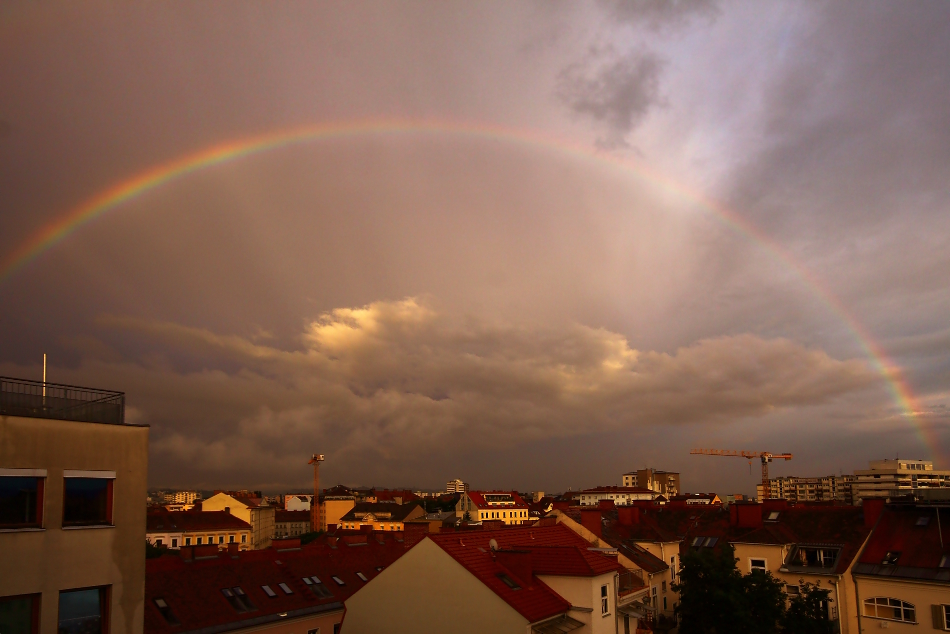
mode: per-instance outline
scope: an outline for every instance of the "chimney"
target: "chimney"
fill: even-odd
[[[182,560],[188,562],[193,561],[194,557],[194,546],[188,545],[190,546],[182,546],[179,552],[179,554]]]
[[[762,526],[762,505],[757,503],[749,503],[745,504],[736,502],[730,506],[730,525],[742,528],[758,528]]]
[[[763,500],[763,508],[766,512],[777,511],[782,511],[788,509],[788,500],[783,498],[771,498]]]
[[[566,500],[557,500],[553,502],[553,509],[564,511],[568,510],[569,506],[570,506],[570,502]]]
[[[276,538],[272,540],[272,546],[276,551],[299,549],[301,548],[301,541],[299,537],[293,537],[291,538]]]
[[[499,530],[504,528],[505,524],[504,520],[482,520],[482,530]]]
[[[533,586],[533,572],[531,552],[518,550],[500,550],[493,552],[497,562],[506,568],[520,585],[525,588]]]
[[[868,528],[873,528],[884,508],[886,499],[882,498],[867,498],[862,501],[862,505],[864,518],[864,525]]]
[[[239,543],[229,543],[227,546],[227,551],[229,555],[233,556],[237,556],[239,552]]]
[[[598,505],[599,510],[604,511],[612,510],[616,508],[614,500],[610,499],[600,499]]]
[[[594,509],[582,508],[581,513],[582,525],[594,534],[598,538],[602,538],[602,532],[601,511],[598,509]]]
[[[193,546],[193,555],[195,560],[202,559],[217,558],[219,551],[218,545],[214,544],[208,544],[206,545],[199,545]]]
[[[640,508],[636,506],[619,506],[617,509],[619,523],[622,525],[628,526],[640,523]]]

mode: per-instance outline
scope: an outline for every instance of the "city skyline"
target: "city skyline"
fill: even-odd
[[[648,467],[682,473],[684,492],[754,493],[760,466],[688,455],[693,447],[794,453],[792,462],[773,465],[772,477],[844,474],[896,455],[950,465],[950,334],[948,312],[950,139],[949,5],[881,3],[606,3],[372,4],[267,9],[214,5],[128,7],[10,4],[0,16],[0,168],[0,375],[39,379],[43,353],[49,354],[49,381],[124,391],[128,421],[150,425],[149,487],[307,490],[309,455],[323,452],[322,483],[437,488],[458,477],[478,489],[565,490],[620,483],[621,473]]]

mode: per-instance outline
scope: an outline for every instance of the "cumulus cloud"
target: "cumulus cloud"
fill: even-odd
[[[763,339],[750,334],[702,340],[669,353],[637,350],[619,333],[577,325],[545,328],[451,316],[418,299],[408,299],[333,310],[310,323],[303,332],[299,350],[285,350],[177,324],[113,317],[101,318],[101,325],[154,338],[164,347],[198,351],[209,363],[228,368],[184,372],[153,361],[102,363],[84,369],[84,375],[108,373],[128,390],[139,419],[153,424],[153,449],[160,462],[215,473],[254,468],[259,480],[285,471],[289,456],[303,455],[317,444],[344,462],[365,460],[412,461],[448,445],[474,450],[489,447],[503,439],[506,446],[643,426],[727,421],[766,414],[777,409],[823,403],[866,386],[875,378],[862,361],[838,361],[820,350],[808,349],[786,339]]]
[[[659,88],[659,77],[664,64],[656,54],[643,50],[634,50],[621,55],[612,48],[591,50],[586,58],[563,69],[558,77],[557,96],[576,115],[590,119],[603,128],[605,133],[597,140],[598,146],[605,149],[613,149],[630,146],[625,138],[646,116],[652,107],[662,103]]]

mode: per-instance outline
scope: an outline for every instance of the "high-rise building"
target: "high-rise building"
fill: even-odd
[[[785,499],[794,502],[839,501],[849,504],[854,504],[854,493],[853,489],[856,479],[855,475],[831,475],[820,477],[788,477],[770,478],[769,483],[769,499]],[[760,483],[757,487],[757,500],[764,500],[763,488]]]
[[[676,472],[670,472],[658,470],[651,468],[647,468],[623,474],[623,486],[647,489],[663,495],[667,498],[680,494],[681,489],[680,474]]]
[[[469,484],[459,479],[447,481],[446,488],[446,493],[450,494],[457,493],[465,493],[469,491]]]
[[[142,634],[144,613],[146,512],[148,448],[148,427],[124,422],[124,393],[1,377],[0,382],[0,554],[0,631],[42,634]]]
[[[892,460],[884,459],[869,462],[869,470],[856,470],[855,501],[867,498],[892,498],[912,494],[924,496],[929,492],[950,487],[950,471],[934,469],[933,461],[897,459]]]

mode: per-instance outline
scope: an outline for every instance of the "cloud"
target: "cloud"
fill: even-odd
[[[0,119],[0,140],[10,136],[12,133],[12,125],[7,121]]]
[[[115,317],[102,317],[100,325],[145,336],[167,349],[187,349],[204,357],[206,365],[232,368],[181,371],[148,357],[133,362],[92,362],[83,369],[84,375],[110,375],[109,385],[123,385],[139,419],[153,425],[153,451],[166,472],[197,471],[205,474],[253,471],[257,482],[286,473],[288,461],[317,447],[344,462],[384,461],[395,464],[414,461],[450,446],[469,451],[490,448],[500,442],[509,448],[537,441],[655,425],[724,422],[767,414],[778,409],[825,403],[869,385],[876,377],[862,361],[842,361],[784,339],[763,339],[750,334],[702,340],[669,353],[632,349],[624,335],[576,324],[555,328],[487,321],[444,314],[425,301],[408,299],[329,311],[305,327],[298,350],[280,350],[236,336],[227,336],[176,324]]]
[[[625,138],[646,116],[653,106],[663,103],[659,90],[659,77],[664,64],[656,54],[643,50],[636,50],[620,55],[613,48],[599,49],[593,48],[583,61],[575,63],[562,70],[558,77],[557,96],[576,115],[591,119],[606,130],[596,143],[603,149],[613,149],[630,146]]]
[[[601,0],[600,5],[605,8],[610,16],[619,21],[638,25],[642,24],[653,30],[677,27],[684,25],[696,16],[704,17],[711,21],[719,15],[720,11],[717,0]]]

